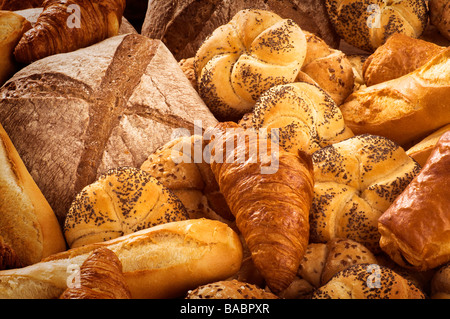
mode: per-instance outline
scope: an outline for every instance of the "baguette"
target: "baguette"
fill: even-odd
[[[154,298],[158,299],[179,297],[185,294],[190,290],[207,283],[226,279],[239,270],[242,260],[242,246],[238,235],[224,223],[207,219],[195,219],[168,223],[143,230],[105,242],[87,245],[50,256],[41,262],[24,268],[0,271],[0,298],[9,298],[42,299],[57,298],[65,291],[70,275],[67,270],[79,268],[95,249],[104,247],[109,249],[116,254],[122,264],[122,271],[133,299]]]

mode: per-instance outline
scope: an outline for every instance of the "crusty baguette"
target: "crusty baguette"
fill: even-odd
[[[150,228],[108,241],[84,246],[53,255],[39,263],[19,269],[7,270],[0,272],[0,298],[25,298],[29,299],[40,298],[57,298],[67,287],[67,282],[71,273],[67,271],[81,265],[94,249],[101,247],[106,247],[115,253],[122,264],[122,270],[133,298],[167,298],[181,296],[189,290],[210,282],[222,280],[227,278],[239,270],[242,260],[242,247],[238,235],[224,223],[207,219],[197,219],[168,223]]]
[[[23,266],[38,262],[43,258],[66,249],[66,244],[55,214],[23,163],[21,158],[2,126],[0,124],[0,242],[12,249]]]
[[[340,107],[346,123],[355,134],[367,133],[384,136],[403,146],[415,140],[422,138],[442,126],[450,123],[450,47],[448,47],[425,64],[416,70],[401,77],[365,88],[352,93]]]

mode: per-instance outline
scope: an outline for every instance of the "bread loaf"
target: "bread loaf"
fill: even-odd
[[[3,268],[8,268],[15,265],[25,266],[39,262],[43,258],[66,249],[66,244],[57,218],[52,209],[28,171],[14,146],[2,126],[0,124],[0,248],[0,260],[2,259]],[[18,260],[9,260],[16,255]]]
[[[23,34],[24,33],[31,28],[31,24],[23,17],[13,12],[0,10],[0,86],[4,84],[19,68],[13,54],[15,47],[20,40]]]
[[[404,146],[413,141],[419,140],[444,125],[450,123],[450,101],[448,97],[450,93],[450,48],[446,48],[421,67],[412,72],[393,80],[377,84],[352,93],[340,107],[345,122],[355,134],[367,133],[384,136]]]
[[[412,37],[417,38],[422,34],[428,23],[428,10],[424,0],[411,0],[395,1],[373,0],[352,0],[348,1],[338,0],[326,0],[325,3],[330,20],[339,36],[351,45],[366,51],[372,52],[384,43],[393,33],[401,33]]]
[[[425,294],[410,281],[385,266],[374,264],[356,264],[338,273],[326,284],[315,291],[311,299],[425,299]]]
[[[238,120],[246,113],[251,111],[256,101],[262,93],[273,86],[293,82],[303,63],[306,53],[306,38],[301,28],[290,19],[283,19],[279,16],[271,12],[262,10],[241,10],[228,23],[216,29],[201,46],[195,55],[194,66],[200,95],[216,117],[220,120]]]
[[[278,135],[279,143],[285,150],[297,154],[299,150],[308,154],[328,145],[338,142],[353,136],[352,131],[346,126],[339,108],[329,95],[318,86],[304,82],[297,82],[273,87],[262,94],[258,100],[253,110],[252,119],[252,125],[256,130],[264,129],[270,134],[272,129],[275,129]]]
[[[69,52],[92,45],[109,37],[118,35],[119,30],[126,1],[122,0],[97,1],[93,2],[88,0],[69,0],[65,1],[53,0],[46,0],[43,4],[43,11],[39,16],[35,25],[23,35],[16,47],[14,53],[16,60],[22,63],[30,63],[48,56],[59,53]]]
[[[312,157],[314,168],[314,197],[310,214],[311,236],[311,242],[326,242],[334,238],[349,238],[362,244],[375,253],[380,252],[379,242],[378,219],[389,207],[419,172],[420,166],[406,154],[403,148],[383,137],[371,135],[359,135],[323,148],[313,153]]]
[[[122,166],[139,167],[153,151],[170,140],[174,129],[182,128],[194,133],[194,127],[202,128],[215,125],[217,121],[187,80],[172,55],[159,40],[152,40],[140,35],[128,34],[110,38],[95,45],[69,53],[56,55],[42,59],[22,69],[0,89],[0,121],[14,143],[26,166],[62,223],[75,195],[109,169]]]
[[[422,170],[396,199],[380,218],[378,228],[381,234],[380,246],[395,262],[404,267],[423,271],[440,266],[450,261],[450,237],[449,233],[450,225],[449,199],[448,192],[450,185],[449,171],[450,161],[450,131],[446,131],[440,138]]]
[[[438,141],[441,136],[446,132],[450,130],[450,124],[448,124],[435,131],[426,137],[422,140],[415,144],[407,150],[407,154],[416,161],[423,167]]]
[[[278,299],[278,297],[272,293],[254,285],[245,282],[241,282],[237,280],[228,280],[216,282],[201,286],[195,289],[188,292],[186,299]]]
[[[436,26],[439,31],[446,39],[450,40],[450,3],[445,0],[429,0],[430,22],[435,26]]]
[[[0,295],[2,299],[7,298],[46,299],[59,297],[64,291],[74,276],[70,271],[79,268],[93,251],[99,248],[107,248],[116,254],[122,265],[122,271],[132,297],[136,299],[153,298],[157,299],[182,297],[190,290],[207,283],[223,280],[234,274],[239,269],[242,258],[242,246],[236,233],[224,223],[205,219],[195,219],[168,223],[143,230],[105,242],[87,245],[56,254],[36,264],[19,269],[5,270],[0,272]]]
[[[73,248],[97,242],[110,240],[136,231],[169,222],[185,220],[190,217],[179,198],[147,172],[133,167],[120,167],[112,169],[100,176],[98,180],[84,188],[75,198],[67,214],[64,225],[64,234],[70,248]]]
[[[204,41],[214,30],[230,21],[236,13],[244,9],[255,9],[271,11],[287,19],[291,19],[302,28],[319,36],[329,45],[334,48],[339,47],[339,39],[328,18],[323,1],[319,0],[235,0],[231,1],[219,0],[196,1],[192,0],[154,0],[149,3],[142,29],[142,34],[151,38],[162,40],[178,60],[189,58],[193,56]]]
[[[407,74],[422,66],[435,55],[441,52],[445,48],[430,42],[419,39],[416,39],[400,33],[397,33],[388,38],[386,42],[381,46],[371,55],[367,58],[363,66],[363,74],[365,83],[369,86],[391,80]]]

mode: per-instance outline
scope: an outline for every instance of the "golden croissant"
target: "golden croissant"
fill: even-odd
[[[15,49],[14,55],[17,61],[23,63],[29,63],[45,57],[59,53],[70,52],[99,42],[107,38],[118,34],[126,1],[122,0],[46,0],[43,4],[43,10],[33,28],[24,34]]]
[[[209,147],[211,157],[210,161],[212,170],[231,211],[236,218],[236,224],[250,250],[255,265],[272,291],[276,293],[286,288],[294,278],[309,241],[309,213],[313,196],[313,168],[310,156],[302,152],[298,154],[290,153],[281,148],[275,149],[276,143],[266,138],[265,134],[252,130],[245,131],[233,122],[222,122],[205,132],[204,138],[210,140]],[[236,147],[228,147],[237,140]],[[245,143],[238,142],[245,139]],[[254,131],[253,135],[247,132]]]

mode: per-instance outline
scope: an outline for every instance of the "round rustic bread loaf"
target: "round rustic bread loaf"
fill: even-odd
[[[87,186],[77,195],[70,208],[65,220],[64,232],[68,245],[73,248],[88,244],[110,240],[136,231],[169,222],[184,220],[189,218],[187,211],[178,197],[151,175],[143,170],[131,167],[122,167],[109,170],[93,183]]]
[[[350,44],[358,48],[371,52],[375,50],[387,40],[393,33],[402,33],[412,37],[417,38],[422,34],[428,23],[428,10],[424,0],[410,0],[396,1],[374,0],[353,0],[349,1],[337,0],[326,0],[325,3],[330,20],[340,37]]]
[[[161,41],[134,34],[128,34],[110,38],[90,47],[69,53],[55,55],[38,61],[22,69],[0,89],[0,121],[16,147],[26,166],[62,224],[73,199],[84,187],[92,183],[109,169],[122,166],[140,167],[150,154],[171,139],[174,129],[183,128],[193,134],[195,126],[199,129],[215,125],[217,121],[184,75],[175,59]]]
[[[304,61],[306,53],[306,38],[301,28],[290,19],[283,19],[279,16],[271,12],[262,10],[242,10],[236,14],[230,22],[216,29],[197,51],[194,62],[199,91],[200,95],[213,113],[220,120],[237,120],[252,109],[256,101],[263,92],[276,85],[290,83],[294,81]]]
[[[378,231],[378,219],[417,174],[420,170],[420,166],[406,154],[405,150],[393,142],[383,137],[365,134],[356,136],[320,149],[312,154],[315,184],[314,189],[314,197],[310,216],[311,242],[326,242],[334,238],[350,238],[364,245],[375,253],[380,251],[379,243],[380,235]]]

